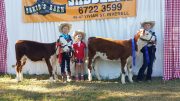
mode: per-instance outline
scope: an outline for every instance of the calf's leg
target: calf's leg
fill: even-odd
[[[21,67],[20,65],[20,69],[19,76],[21,82],[23,79],[23,71],[22,71],[24,64],[25,66],[26,61],[25,59],[22,63]]]
[[[128,76],[129,81],[132,83],[133,83],[133,79],[131,78],[133,78],[132,69],[132,58],[128,58],[127,63]]]
[[[123,84],[127,83],[125,81],[125,68],[126,60],[121,60],[121,83]]]
[[[101,80],[101,78],[99,74],[98,68],[99,64],[95,61],[98,59],[95,59],[93,63],[95,68],[95,73],[98,80]]]
[[[54,80],[53,79],[52,73],[53,69],[50,63],[49,58],[46,58],[45,60],[47,65],[50,77],[50,81]]]
[[[16,78],[17,82],[24,80],[23,79],[23,74],[22,69],[26,62],[27,59],[24,55],[21,59],[17,59],[16,68]]]
[[[91,67],[92,63],[92,57],[89,57],[88,68],[88,80],[91,81],[92,81],[92,65]]]
[[[133,78],[132,80],[133,76],[132,71],[132,66],[129,66],[128,69],[128,78],[131,83],[133,83]]]
[[[17,59],[16,66],[16,79],[18,83],[20,80],[19,74],[20,76],[19,72],[20,74],[21,61],[18,61]]]
[[[58,80],[57,72],[57,68],[58,60],[56,56],[56,54],[52,56],[51,63],[53,70],[53,78],[54,80]]]

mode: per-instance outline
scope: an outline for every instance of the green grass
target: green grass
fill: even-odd
[[[149,83],[147,82],[138,83],[136,82],[132,84],[128,83],[124,85],[121,84],[119,79],[113,80],[94,81],[90,82],[88,81],[80,82],[62,83],[60,80],[56,82],[49,82],[48,79],[48,75],[25,75],[23,81],[18,83],[15,80],[15,75],[0,75],[0,101],[35,101],[33,100],[40,101],[77,101],[81,100],[86,101],[94,101],[98,100],[107,101],[180,101],[180,81],[179,79],[165,82],[160,78],[153,78],[153,81]]]

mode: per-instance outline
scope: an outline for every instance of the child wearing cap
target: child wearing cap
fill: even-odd
[[[76,81],[79,81],[80,79],[83,80],[84,80],[84,65],[85,55],[85,51],[86,45],[83,41],[85,34],[84,32],[80,31],[75,31],[73,38],[74,38],[75,42],[73,45],[74,53],[75,67],[75,77]],[[80,71],[81,75],[81,78],[79,79],[79,75],[78,75]]]

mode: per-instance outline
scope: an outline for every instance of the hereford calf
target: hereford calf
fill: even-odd
[[[41,43],[32,41],[22,40],[18,40],[15,45],[16,57],[16,77],[17,81],[22,81],[23,78],[22,69],[26,62],[27,58],[33,61],[45,61],[47,65],[50,76],[50,80],[52,80],[54,75],[54,79],[56,79],[57,75],[56,77],[55,70],[57,69],[53,68],[54,66],[55,67],[57,58],[55,52],[56,54],[56,42],[52,43]],[[52,64],[53,66],[52,68]]]
[[[88,78],[90,82],[92,80],[92,76],[91,74],[92,70],[92,66],[94,69],[94,64],[96,59],[99,58],[101,58],[105,60],[111,60],[111,61],[115,60],[120,62],[121,64],[121,80],[122,84],[125,84],[125,68],[127,68],[128,72],[128,77],[130,82],[133,82],[132,77],[133,77],[132,72],[131,63],[132,65],[132,46],[134,46],[134,50],[136,50],[136,52],[139,52],[140,49],[146,45],[147,45],[148,42],[156,40],[155,39],[155,38],[152,34],[147,31],[143,30],[140,30],[134,37],[133,39],[127,40],[113,40],[102,38],[90,37],[88,40],[88,61],[89,59],[88,66]],[[96,69],[95,71],[96,75],[99,80],[101,80],[101,79]],[[134,43],[131,41],[134,40]]]

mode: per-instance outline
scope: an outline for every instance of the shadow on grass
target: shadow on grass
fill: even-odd
[[[60,81],[53,83],[46,82],[45,84],[42,83],[43,87],[47,88],[47,91],[29,91],[25,89],[16,89],[6,88],[10,85],[12,86],[16,86],[16,83],[7,82],[3,83],[4,88],[0,90],[0,101],[13,100],[42,100],[40,101],[49,100],[55,101],[60,100],[67,100],[71,101],[82,100],[87,100],[87,101],[91,100],[96,101],[94,100],[113,101],[179,101],[180,97],[180,80],[176,80],[168,81],[164,83],[161,78],[153,78],[153,81],[149,83],[148,82],[144,82],[138,83],[136,82],[132,84],[128,83],[124,85],[120,84],[119,79],[117,80],[110,80],[96,81],[96,80],[91,82],[87,81],[75,82],[67,83],[63,83]],[[26,75],[24,76],[25,80],[20,83],[17,84],[21,86],[21,85],[26,86],[33,85],[31,79],[38,78],[35,82],[39,83],[40,82],[49,78],[48,75]],[[0,75],[0,78],[10,78],[14,79],[13,75],[7,76],[9,75]]]
[[[7,101],[18,100],[16,101],[23,100],[21,101],[27,100],[31,100],[46,101],[44,100],[52,101],[57,100],[55,101],[60,100],[69,100],[73,101],[80,100],[84,100],[97,99],[98,96],[101,96],[105,93],[101,92],[100,93],[95,91],[93,92],[85,92],[80,90],[68,91],[51,92],[47,92],[45,93],[41,92],[21,90],[20,89],[14,90],[10,89],[6,89],[2,91],[0,89],[1,98],[0,96],[0,101]]]
[[[107,86],[103,87],[95,84],[92,86],[97,86],[93,89],[92,89],[91,85],[87,85],[85,88],[77,90],[68,91],[60,90],[62,91],[48,92],[29,91],[24,90],[16,89],[18,90],[6,89],[2,91],[0,89],[0,96],[1,94],[0,101],[1,101],[24,100],[38,100],[43,101],[47,100],[50,101],[65,100],[72,101],[76,101],[80,100],[80,101],[84,100],[87,101],[91,100],[95,101],[97,100],[110,101],[151,101],[179,101],[179,97],[172,97],[171,91],[167,92],[161,93],[161,91],[155,90],[157,91],[152,91],[153,92],[152,93],[148,93],[146,92],[151,92],[151,91],[147,91],[146,89],[139,89],[137,93],[136,89],[132,90],[128,89],[129,88],[114,91],[114,90],[109,88],[108,91],[106,87]],[[67,87],[64,85],[58,85],[62,87]],[[73,84],[76,85],[80,85],[77,83]],[[153,93],[154,92],[156,92],[158,93]],[[97,87],[99,88],[96,88]]]

